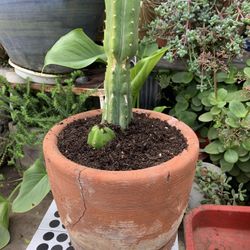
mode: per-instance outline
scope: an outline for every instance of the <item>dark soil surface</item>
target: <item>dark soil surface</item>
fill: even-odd
[[[116,133],[116,138],[112,141],[104,148],[96,150],[87,145],[87,139],[88,133],[92,126],[101,122],[101,116],[92,117],[86,120],[79,120],[70,124],[59,134],[58,145],[60,152],[69,159],[79,164],[94,168],[106,170],[113,170],[117,171],[122,170],[132,170],[150,167],[166,161],[177,155],[187,148],[187,142],[183,135],[174,127],[158,119],[149,118],[143,114],[134,114],[134,118],[128,129],[122,132],[119,127],[112,126],[112,128]]]

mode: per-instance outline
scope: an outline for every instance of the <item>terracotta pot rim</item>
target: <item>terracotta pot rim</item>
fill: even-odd
[[[150,115],[149,117],[156,118],[167,121],[171,125],[177,127],[187,139],[188,147],[187,149],[183,150],[180,154],[169,160],[160,164],[150,167],[142,169],[134,170],[118,171],[114,171],[102,170],[89,167],[76,163],[66,158],[59,150],[57,146],[57,136],[66,126],[74,121],[79,119],[83,119],[101,114],[101,110],[100,109],[96,110],[93,110],[77,114],[69,117],[58,123],[53,127],[49,131],[46,135],[43,142],[43,151],[47,161],[50,162],[57,162],[61,171],[68,172],[83,171],[94,178],[104,179],[102,178],[105,174],[105,180],[109,179],[111,181],[117,178],[126,180],[129,179],[141,179],[148,178],[149,173],[152,177],[162,175],[162,172],[170,172],[170,168],[181,169],[183,165],[182,161],[188,162],[192,162],[197,160],[197,156],[199,151],[199,143],[196,135],[193,130],[184,123],[171,116],[161,113],[149,110],[139,109],[135,109],[132,111],[139,113],[146,113]]]

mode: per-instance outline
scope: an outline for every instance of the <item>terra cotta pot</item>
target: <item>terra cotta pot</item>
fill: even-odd
[[[153,118],[158,118],[165,121],[181,130],[188,142],[188,148],[172,159],[156,166],[138,170],[126,171],[108,171],[95,169],[80,165],[69,160],[60,153],[57,146],[57,136],[67,125],[78,119],[85,119],[100,114],[101,110],[88,111],[68,118],[54,126],[45,137],[43,145],[45,160],[53,195],[55,199],[61,219],[70,236],[72,244],[76,250],[148,250],[171,249],[173,242],[187,206],[199,150],[199,143],[195,134],[188,126],[174,118],[158,112],[139,109],[135,112],[148,114]]]

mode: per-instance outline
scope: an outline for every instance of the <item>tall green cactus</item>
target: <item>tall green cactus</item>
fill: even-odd
[[[107,56],[107,66],[104,84],[105,92],[105,100],[102,120],[112,124],[119,125],[124,129],[128,127],[132,117],[132,99],[130,81],[130,59],[136,54],[138,43],[138,27],[140,7],[140,0],[105,0],[106,10],[106,15],[104,39],[104,49]]]

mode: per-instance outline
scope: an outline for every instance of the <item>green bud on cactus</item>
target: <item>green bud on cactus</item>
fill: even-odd
[[[113,140],[116,136],[113,130],[107,127],[96,125],[94,126],[93,126],[90,132],[89,132],[87,141],[88,145],[89,145],[96,149],[99,149],[103,147],[108,143]]]

